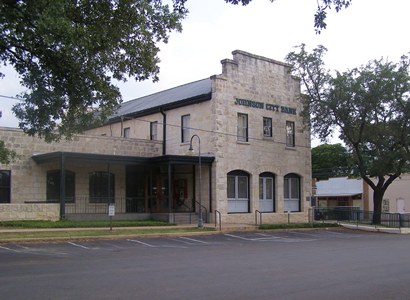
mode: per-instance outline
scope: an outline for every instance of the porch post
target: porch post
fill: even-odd
[[[173,208],[172,205],[173,190],[172,185],[172,177],[171,179],[172,173],[172,166],[170,162],[168,162],[168,205],[169,213],[171,213]]]
[[[66,187],[65,182],[66,184],[65,175],[65,162],[66,158],[64,152],[61,152],[60,169],[60,219],[64,219],[65,217],[65,193]]]
[[[212,167],[211,163],[208,167],[209,173],[209,213],[212,213]]]

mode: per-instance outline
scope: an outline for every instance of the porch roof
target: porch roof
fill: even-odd
[[[154,157],[125,156],[121,155],[98,154],[92,153],[66,152],[62,151],[53,152],[33,155],[32,159],[38,164],[46,163],[52,161],[61,160],[63,157],[65,160],[78,161],[86,161],[100,163],[106,163],[127,164],[131,165],[146,164],[198,164],[199,160],[198,156],[169,155],[158,156]],[[211,165],[215,158],[212,156],[201,156],[201,163]]]

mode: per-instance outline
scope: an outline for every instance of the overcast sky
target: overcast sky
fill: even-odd
[[[313,20],[317,4],[317,0],[276,0],[272,3],[268,0],[254,0],[246,7],[230,5],[223,0],[188,0],[187,5],[190,12],[188,16],[183,22],[183,33],[172,33],[168,43],[160,46],[160,80],[156,84],[150,81],[140,82],[131,79],[126,83],[119,83],[120,90],[125,101],[221,73],[221,59],[232,58],[231,52],[238,49],[277,60],[283,61],[286,54],[293,50],[294,46],[305,43],[310,49],[320,44],[329,49],[325,60],[329,69],[342,71],[362,65],[373,59],[387,58],[393,61],[398,61],[400,56],[410,52],[409,24],[410,0],[354,0],[350,7],[337,13],[333,10],[328,14],[327,27],[320,35],[316,34],[313,25]],[[1,67],[1,71],[6,74],[6,78],[0,79],[0,95],[15,96],[24,90],[19,86],[19,79],[11,68]],[[9,108],[16,102],[6,98],[0,98],[0,108],[3,112],[3,116],[0,120],[0,126],[16,127],[17,123]]]

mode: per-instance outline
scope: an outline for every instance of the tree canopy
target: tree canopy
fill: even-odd
[[[409,171],[410,159],[410,61],[408,55],[403,55],[399,62],[395,63],[384,59],[372,60],[363,66],[342,72],[336,71],[334,75],[324,67],[323,58],[327,50],[322,45],[315,48],[312,53],[308,53],[303,44],[298,47],[298,51],[289,53],[286,58],[289,63],[293,65],[293,73],[300,78],[305,87],[306,96],[304,97],[305,107],[304,116],[311,121],[312,132],[324,140],[338,128],[341,139],[352,153],[352,159],[360,175],[374,191],[374,212],[381,212],[381,204],[384,193],[390,184],[404,172]],[[372,182],[372,178],[376,178],[376,182]]]
[[[323,144],[316,147],[312,148],[312,174],[313,178],[320,180],[328,179],[332,177],[337,177],[353,175],[353,169],[351,163],[351,158],[350,154],[344,146],[339,143],[337,144]]]
[[[63,135],[69,137],[74,133],[81,132],[96,116],[95,111],[99,111],[99,115],[103,120],[121,101],[121,96],[117,87],[112,83],[112,79],[123,80],[128,76],[140,80],[150,79],[157,80],[159,71],[158,42],[167,42],[169,33],[174,30],[181,30],[181,21],[187,13],[182,0],[175,0],[172,8],[158,0],[79,0],[75,1],[63,0],[39,0],[35,1],[9,0],[0,2],[0,60],[13,66],[21,78],[21,84],[29,90],[23,95],[24,101],[13,108],[14,112],[20,120],[19,126],[31,135],[37,134],[48,141],[58,139]]]
[[[314,26],[316,33],[320,34],[323,29],[326,29],[327,25],[326,20],[327,16],[327,12],[333,8],[338,12],[344,8],[348,8],[352,2],[352,0],[317,0],[317,5],[318,5],[316,13],[314,15]],[[236,4],[241,4],[245,6],[249,4],[253,0],[224,0],[228,3]],[[271,0],[269,1],[273,2],[276,0]]]

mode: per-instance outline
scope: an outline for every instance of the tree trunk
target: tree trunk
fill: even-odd
[[[385,190],[376,188],[375,190],[374,188],[373,201],[374,208],[373,211],[373,224],[381,224],[382,202]]]

